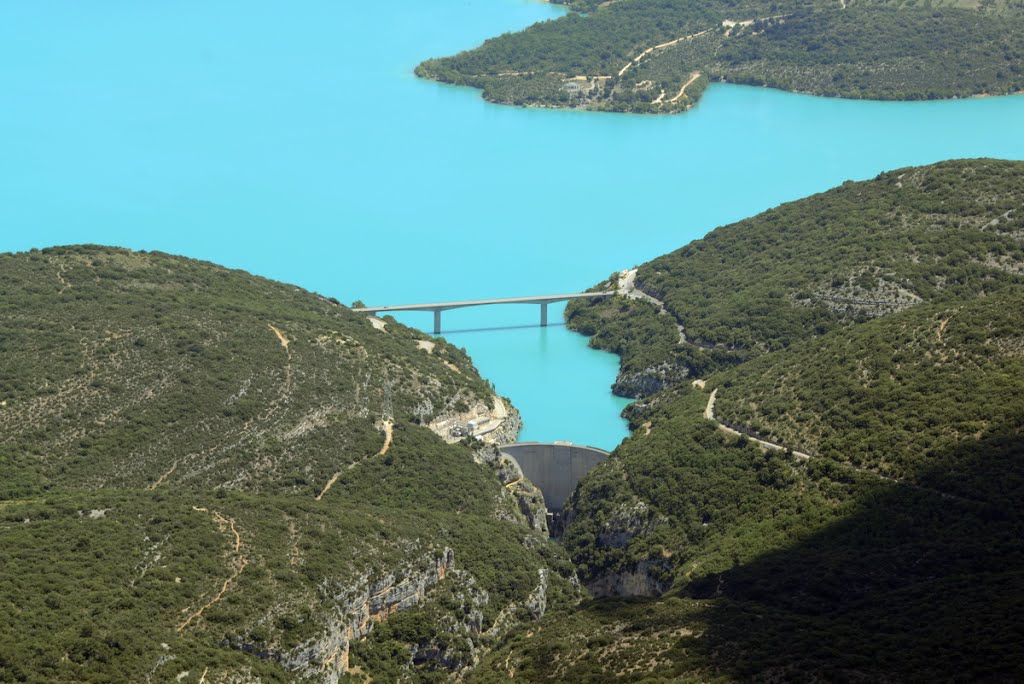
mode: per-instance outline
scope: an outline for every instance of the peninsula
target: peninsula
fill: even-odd
[[[622,112],[673,113],[691,108],[711,81],[761,85],[801,93],[848,98],[890,100],[920,100],[1014,93],[1024,90],[1024,5],[1018,0],[947,2],[864,0],[699,1],[695,0],[573,0],[569,15],[488,40],[477,48],[450,57],[426,60],[415,71],[422,77],[479,88],[489,101],[514,105],[577,108]]]

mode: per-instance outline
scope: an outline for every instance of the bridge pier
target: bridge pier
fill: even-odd
[[[540,327],[548,327],[548,304],[580,299],[601,299],[614,296],[615,292],[611,291],[568,294],[493,299],[427,303],[421,304],[362,307],[353,308],[353,312],[364,313],[374,316],[399,311],[432,311],[434,315],[433,335],[441,335],[441,313],[446,310],[466,307],[497,304],[537,304],[541,306],[540,317]]]

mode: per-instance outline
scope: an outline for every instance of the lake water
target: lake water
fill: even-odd
[[[718,226],[852,179],[866,179],[886,169],[972,155],[1024,159],[1024,97],[921,103],[872,103],[821,99],[737,86],[712,86],[697,109],[683,116],[655,117],[518,109],[486,104],[475,91],[416,80],[411,71],[421,59],[471,47],[487,37],[557,15],[559,9],[526,0],[406,0],[360,4],[335,0],[183,0],[171,2],[8,0],[0,5],[0,251],[89,242],[181,253],[295,283],[346,302],[402,303],[581,291],[615,271],[676,248]],[[587,349],[585,339],[557,326],[539,330],[536,305],[450,311],[444,315],[445,335],[470,351],[482,372],[521,409],[526,422],[522,439],[563,440],[611,448],[627,433],[619,414],[625,402],[610,395],[616,357]],[[430,330],[431,314],[404,314],[400,320]]]

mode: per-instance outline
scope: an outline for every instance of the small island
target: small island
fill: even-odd
[[[426,60],[415,69],[420,77],[479,88],[488,101],[513,105],[643,113],[676,113],[692,108],[712,81],[762,86],[821,96],[882,100],[927,100],[1017,93],[1024,90],[1024,4],[1016,0],[890,3],[876,0],[783,0],[779,2],[698,2],[694,0],[574,0],[566,16],[487,40],[482,46],[450,57]]]

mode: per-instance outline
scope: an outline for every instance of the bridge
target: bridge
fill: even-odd
[[[540,296],[474,300],[417,304],[356,307],[353,311],[372,315],[402,311],[432,311],[434,315],[434,334],[438,335],[441,331],[441,312],[452,309],[489,305],[506,304],[535,304],[540,305],[540,324],[543,328],[548,325],[548,319],[547,310],[548,304],[578,299],[598,299],[613,296],[614,291],[571,294],[545,295]]]
[[[542,492],[547,509],[557,517],[583,477],[599,464],[608,458],[609,452],[592,447],[576,445],[570,442],[541,443],[537,442],[522,442],[499,446],[499,451],[516,463],[521,474],[531,481]]]

